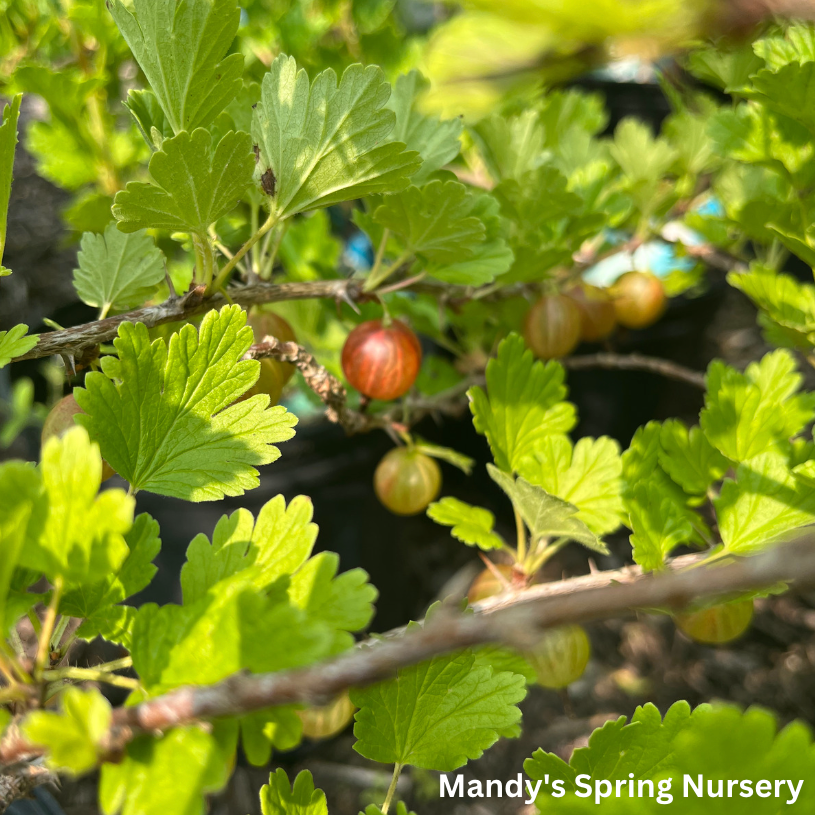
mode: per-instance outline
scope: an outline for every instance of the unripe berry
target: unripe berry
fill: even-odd
[[[598,342],[610,336],[616,326],[617,320],[614,304],[607,292],[599,288],[585,284],[571,288],[567,294],[577,305],[581,315],[581,340],[588,342]]]
[[[680,630],[695,641],[706,644],[720,644],[732,641],[741,636],[748,628],[753,616],[753,600],[742,601],[715,606],[695,612],[675,614],[675,621]]]
[[[383,505],[395,514],[405,516],[417,514],[425,510],[430,503],[438,496],[441,486],[442,477],[440,467],[435,460],[414,448],[406,447],[398,447],[386,454],[377,467],[374,477],[374,486],[376,494]]]
[[[544,687],[554,689],[564,688],[581,677],[588,663],[591,651],[589,639],[584,629],[578,625],[569,625],[547,630],[538,644],[531,651],[523,653],[536,672],[538,683]]]
[[[530,309],[525,320],[523,334],[527,345],[538,357],[545,360],[563,357],[571,353],[580,341],[581,329],[581,313],[576,303],[568,297],[559,294],[542,296]]]
[[[612,289],[615,310],[619,324],[634,329],[642,329],[655,323],[663,314],[667,306],[667,299],[663,285],[659,278],[648,272],[638,272],[634,271],[625,273],[617,280]]]
[[[355,709],[346,690],[328,705],[311,707],[296,712],[303,724],[303,735],[311,739],[318,740],[331,738],[341,732],[349,723],[353,717]]]

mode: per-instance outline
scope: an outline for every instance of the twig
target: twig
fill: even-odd
[[[218,293],[206,298],[204,286],[198,286],[181,297],[169,299],[161,304],[148,306],[123,314],[57,331],[40,334],[37,345],[29,352],[15,359],[15,361],[45,357],[57,354],[66,354],[78,357],[82,352],[115,338],[120,325],[125,322],[141,322],[149,328],[170,322],[184,320],[209,310],[219,308],[231,302],[246,306],[257,304],[293,300],[322,298],[354,301],[361,293],[361,282],[356,280],[339,279],[335,280],[276,284],[261,282],[251,285],[230,287],[225,294]]]
[[[35,787],[58,780],[56,775],[46,768],[38,764],[23,764],[8,771],[0,773],[0,815],[6,812],[7,808],[17,799],[28,797]]]
[[[307,385],[327,405],[326,415],[329,420],[342,426],[349,435],[377,429],[385,429],[404,422],[408,415],[412,426],[429,414],[459,415],[466,407],[465,393],[474,385],[484,385],[485,377],[479,374],[468,377],[450,388],[432,397],[408,397],[386,413],[374,414],[355,410],[347,406],[347,395],[343,385],[306,350],[294,342],[284,343],[268,335],[263,342],[252,346],[244,356],[245,360],[269,357],[294,364],[300,371]],[[706,388],[704,375],[669,361],[635,354],[625,355],[610,353],[600,353],[590,355],[570,357],[561,360],[566,368],[576,370],[601,367],[623,370],[644,370],[682,381],[702,389]]]
[[[484,379],[480,377],[465,380],[446,391],[431,398],[406,398],[403,403],[384,413],[372,414],[352,409],[347,405],[347,394],[342,384],[305,349],[293,342],[282,342],[271,336],[263,337],[263,342],[252,346],[245,355],[243,359],[258,359],[269,357],[294,364],[301,373],[306,383],[327,407],[326,416],[330,421],[341,425],[349,435],[380,428],[385,429],[401,422],[408,413],[413,424],[430,413],[458,414],[467,406],[463,394],[472,385]]]
[[[452,607],[443,608],[418,630],[370,640],[338,658],[300,670],[258,675],[237,674],[212,686],[184,687],[131,707],[115,710],[113,724],[104,741],[104,753],[116,756],[132,738],[143,732],[158,732],[199,720],[238,715],[271,706],[298,703],[323,705],[348,688],[369,685],[394,676],[398,670],[444,653],[488,643],[501,643],[521,649],[532,647],[544,628],[620,616],[632,609],[682,609],[692,602],[709,601],[786,582],[799,587],[815,585],[815,538],[810,535],[753,557],[677,571],[676,566],[696,565],[699,557],[676,559],[664,573],[643,575],[632,569],[605,572],[552,584],[557,591],[540,586],[476,606],[476,615],[463,615]],[[10,763],[41,754],[41,750],[12,735],[0,745],[0,763]]]
[[[702,390],[706,387],[704,374],[692,370],[667,360],[645,356],[635,353],[628,354],[602,353],[572,356],[561,360],[564,366],[570,370],[580,370],[594,368],[600,368],[620,370],[634,370],[652,372],[662,376],[680,381]]]

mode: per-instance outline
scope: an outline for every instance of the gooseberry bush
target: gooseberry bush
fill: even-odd
[[[238,4],[233,0],[77,0],[53,10],[12,0],[0,29],[5,106],[0,127],[0,258],[2,262],[22,96],[42,99],[45,113],[29,123],[22,136],[40,174],[69,193],[65,227],[80,242],[72,285],[98,320],[35,336],[22,323],[0,332],[0,368],[30,358],[62,356],[67,389],[44,421],[41,460],[0,463],[0,811],[49,773],[79,775],[99,769],[99,805],[106,814],[203,813],[207,796],[226,785],[239,751],[257,767],[308,738],[330,738],[354,719],[355,750],[394,772],[386,797],[365,814],[408,813],[395,790],[405,767],[450,773],[521,730],[521,704],[531,684],[561,690],[580,678],[590,659],[587,607],[546,628],[475,627],[511,608],[581,591],[581,582],[540,583],[543,567],[566,546],[607,554],[607,537],[624,529],[634,566],[626,575],[708,573],[771,549],[815,520],[815,394],[802,388],[815,343],[815,286],[783,271],[789,257],[815,267],[813,87],[815,28],[776,21],[737,41],[706,39],[692,11],[664,2],[665,22],[687,13],[680,44],[685,79],[664,79],[672,111],[658,134],[631,118],[611,131],[601,98],[469,62],[471,84],[450,82],[449,43],[501,55],[492,38],[513,30],[526,61],[564,31],[563,72],[631,33],[665,42],[654,15],[631,19],[630,2],[598,4],[590,28],[543,5],[472,3],[429,33],[409,33],[389,2]],[[363,639],[378,593],[362,569],[341,572],[337,554],[313,551],[318,534],[309,497],[273,497],[256,516],[241,508],[190,541],[181,575],[182,603],[130,605],[154,577],[161,532],[155,519],[134,509],[140,491],[197,502],[240,496],[259,485],[259,466],[273,466],[296,431],[295,391],[350,432],[386,431],[396,443],[377,468],[372,489],[394,516],[424,513],[488,564],[465,598],[431,607],[425,619],[387,637]],[[524,765],[542,812],[593,812],[594,801],[556,794],[555,779],[572,792],[579,772],[598,780],[663,780],[685,772],[712,778],[810,778],[815,765],[811,736],[797,723],[778,733],[771,712],[678,703],[663,715],[651,705],[601,727],[568,762],[539,750]],[[721,272],[755,304],[771,351],[740,370],[714,359],[703,378],[704,406],[692,427],[674,418],[641,426],[625,450],[611,437],[573,439],[577,409],[568,400],[568,370],[576,363],[669,372],[661,361],[615,353],[616,342],[658,324],[674,298],[693,299]],[[422,416],[467,407],[493,458],[487,469],[517,522],[510,541],[489,510],[444,494],[444,469],[473,470],[467,455],[421,439],[412,428]],[[702,643],[729,642],[749,627],[755,597],[786,589],[776,581],[705,593],[702,576],[697,597],[648,604],[648,612],[674,615],[678,629]],[[328,805],[307,771],[292,781],[278,768],[260,794],[265,815],[325,815]],[[97,638],[119,645],[125,657],[92,668],[71,664],[71,645]],[[372,249],[370,260],[344,257],[330,214],[340,213]],[[39,417],[22,378],[1,441]],[[604,811],[651,812],[657,801],[608,799]],[[651,269],[647,246],[671,249],[668,268]],[[777,812],[777,800],[753,799],[749,812]],[[126,690],[124,706],[112,707],[105,686]],[[813,807],[815,792],[805,783],[798,808]],[[603,262],[622,260],[612,280]]]

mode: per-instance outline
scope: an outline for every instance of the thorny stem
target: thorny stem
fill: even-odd
[[[232,271],[242,259],[247,252],[254,246],[256,242],[278,223],[279,217],[273,213],[267,219],[264,223],[246,242],[224,266],[219,272],[211,286],[207,288],[209,293],[217,291],[223,287]]]
[[[393,776],[381,811],[383,815],[387,815],[391,803],[394,797],[399,778],[403,765],[398,763],[397,762],[394,766]]]
[[[56,621],[57,611],[64,587],[64,578],[60,576],[55,578],[53,591],[40,634],[34,672],[35,679],[40,679],[50,659],[50,644]]]

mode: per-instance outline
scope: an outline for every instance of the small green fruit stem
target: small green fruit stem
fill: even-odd
[[[398,763],[397,762],[394,766],[393,776],[384,802],[382,808],[382,815],[387,815],[390,806],[393,800],[395,794],[398,781],[403,765]]]
[[[64,587],[64,578],[60,576],[55,578],[53,590],[40,635],[34,670],[34,678],[38,680],[42,677],[44,671],[50,660],[50,644],[56,621],[57,611]]]
[[[224,266],[219,272],[212,283],[208,288],[208,293],[220,290],[226,282],[229,276],[233,270],[255,243],[277,224],[280,219],[276,213],[272,213],[269,217]]]

